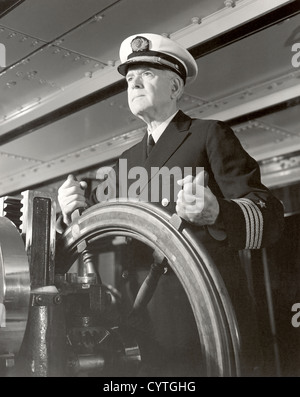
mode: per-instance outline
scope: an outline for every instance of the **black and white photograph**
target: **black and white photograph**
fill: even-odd
[[[297,0],[0,0],[0,378],[96,378],[98,390],[136,393],[140,391],[201,391],[201,378],[300,378],[300,4]]]

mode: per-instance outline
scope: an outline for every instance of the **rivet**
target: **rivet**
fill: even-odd
[[[60,295],[56,295],[54,298],[54,304],[61,304],[62,301],[62,297]]]
[[[41,296],[39,295],[35,297],[35,300],[37,304],[41,304],[43,300]]]
[[[14,87],[17,83],[16,81],[9,81],[11,82],[7,82],[6,85],[9,89],[10,88]]]
[[[32,77],[33,79],[35,75],[39,73],[35,70],[32,71],[28,72],[27,74],[28,78],[32,79]]]
[[[234,0],[225,0],[224,3],[225,6],[229,8],[230,7],[235,7],[236,3],[235,5],[236,1]]]
[[[199,17],[192,17],[191,20],[192,24],[200,24],[201,22],[201,18]]]
[[[103,15],[96,15],[94,18],[95,21],[97,22],[101,21],[104,17]]]

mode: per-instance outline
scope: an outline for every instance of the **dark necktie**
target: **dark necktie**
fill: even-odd
[[[147,157],[148,157],[155,144],[155,142],[151,133],[148,137],[147,148]]]

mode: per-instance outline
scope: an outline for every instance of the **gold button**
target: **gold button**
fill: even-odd
[[[161,203],[163,207],[164,207],[168,206],[169,202],[170,201],[166,198],[163,198]]]

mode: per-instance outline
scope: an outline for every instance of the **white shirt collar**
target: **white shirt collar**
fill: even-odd
[[[155,142],[156,143],[169,124],[174,117],[178,111],[176,111],[176,112],[163,122],[156,128],[152,131],[150,133],[148,129],[148,137],[150,134],[151,133]]]

